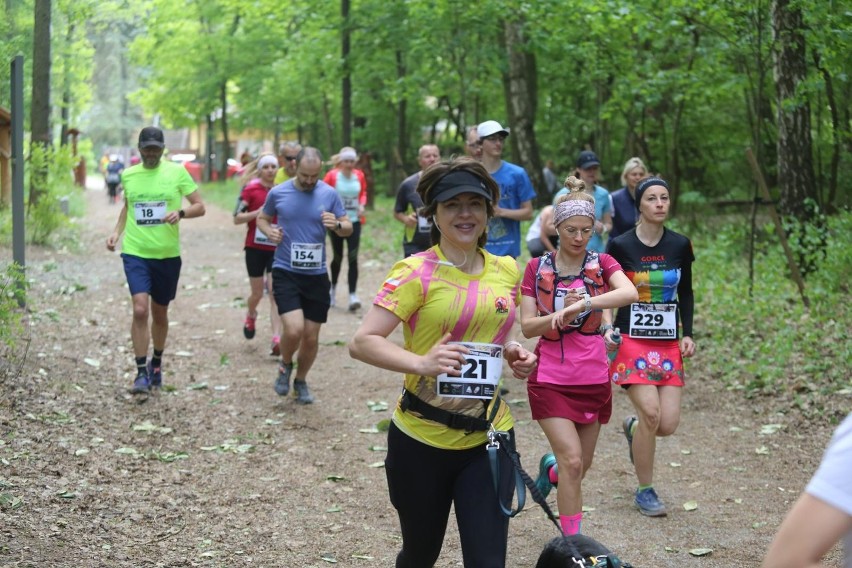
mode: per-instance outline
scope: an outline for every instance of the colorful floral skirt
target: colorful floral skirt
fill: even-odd
[[[624,336],[615,358],[610,364],[610,375],[613,383],[620,385],[640,384],[660,386],[684,386],[684,380],[683,363],[678,340],[659,340],[637,339]]]

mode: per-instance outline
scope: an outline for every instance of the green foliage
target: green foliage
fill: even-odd
[[[25,303],[26,297],[27,284],[24,272],[20,265],[12,263],[7,265],[0,275],[0,343],[10,347],[14,346],[22,331],[21,321],[23,316],[23,311],[20,306]]]
[[[696,296],[696,341],[701,351],[701,360],[708,370],[706,379],[721,380],[730,388],[743,390],[748,397],[771,397],[779,410],[793,405],[805,414],[849,412],[852,383],[847,369],[851,354],[847,322],[852,316],[848,301],[850,269],[852,265],[852,214],[847,212],[828,219],[824,260],[809,278],[806,287],[811,309],[805,308],[794,283],[790,278],[785,256],[772,227],[766,227],[757,237],[753,293],[748,295],[747,249],[749,237],[747,224],[730,223],[715,229],[692,235],[697,259],[694,267]]]
[[[71,195],[78,192],[77,188],[73,185],[72,172],[76,160],[71,156],[71,149],[67,147],[45,150],[40,146],[33,146],[29,161],[29,171],[38,171],[45,167],[48,171],[47,186],[43,189],[40,199],[37,204],[28,208],[26,223],[27,241],[33,244],[44,245],[51,244],[56,233],[61,230],[69,227],[68,218],[62,210],[61,200],[69,200]]]

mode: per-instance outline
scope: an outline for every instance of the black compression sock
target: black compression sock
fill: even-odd
[[[146,355],[141,357],[137,357],[135,358],[138,374],[139,375],[147,375],[147,359]]]
[[[152,368],[161,368],[161,363],[163,352],[163,350],[158,350],[154,349],[152,358],[151,363]]]

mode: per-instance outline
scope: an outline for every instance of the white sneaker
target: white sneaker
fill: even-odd
[[[335,288],[333,285],[330,290],[330,307],[335,307]]]
[[[361,303],[359,299],[356,294],[352,293],[349,300],[349,310],[352,311],[358,310],[361,306]]]

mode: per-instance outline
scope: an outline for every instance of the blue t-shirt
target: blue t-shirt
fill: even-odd
[[[525,170],[517,165],[502,161],[500,169],[490,175],[500,187],[500,196],[499,207],[507,209],[520,209],[523,202],[530,201],[537,195]],[[500,256],[508,255],[516,258],[520,256],[521,248],[520,221],[495,217],[490,220],[488,226],[488,235],[485,249],[492,254]]]
[[[606,212],[612,214],[612,204],[609,192],[601,186],[595,185],[593,195],[595,202],[595,211],[596,221],[602,221],[603,216]],[[603,239],[600,235],[595,232],[590,239],[586,249],[597,252],[604,252],[605,246]],[[568,188],[563,188],[554,195],[553,203],[555,203],[557,198],[568,193]]]
[[[631,229],[635,227],[638,216],[638,212],[635,205],[634,197],[629,193],[628,189],[624,187],[612,193],[611,198],[613,206],[613,211],[612,215],[613,227],[610,233],[610,240],[629,231]]]
[[[310,192],[297,190],[292,179],[272,188],[262,209],[265,214],[273,217],[277,216],[277,223],[283,231],[282,242],[278,244],[274,254],[273,267],[300,274],[318,275],[327,273],[325,247],[326,229],[321,220],[321,214],[325,211],[332,212],[337,219],[347,214],[338,193],[330,186],[322,181],[318,181],[314,189]]]

